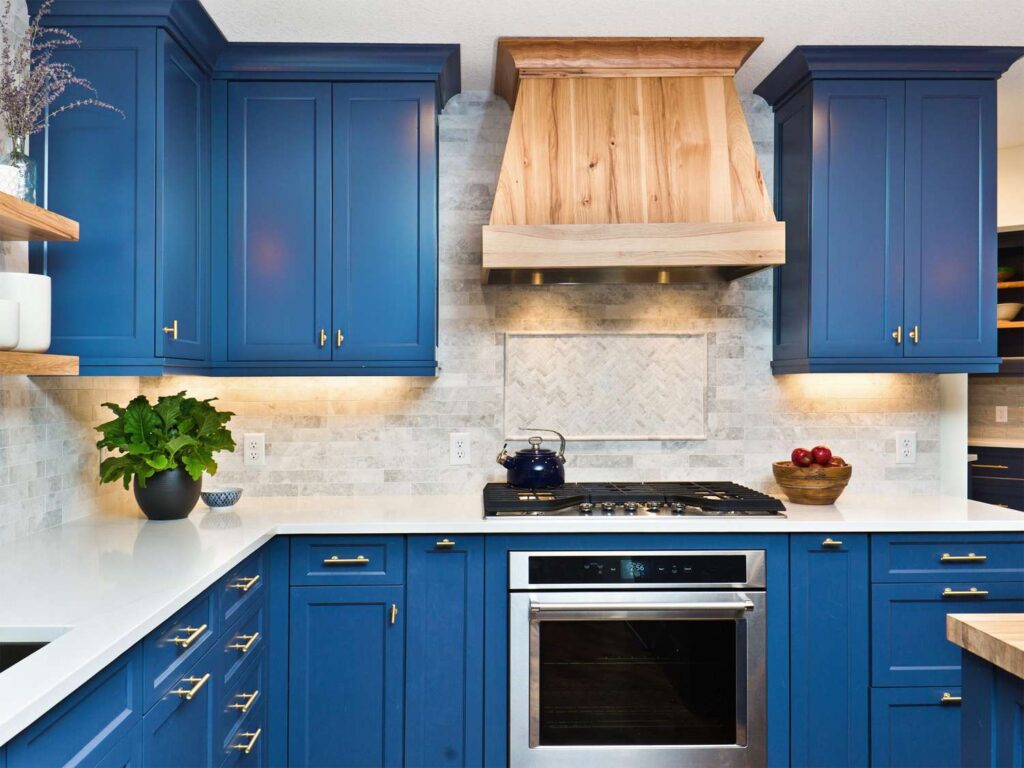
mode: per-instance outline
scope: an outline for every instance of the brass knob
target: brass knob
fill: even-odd
[[[339,328],[336,332],[336,345],[339,349],[341,347],[344,340],[344,336]]]
[[[895,331],[892,332],[891,336],[895,341],[897,345],[902,344],[902,340],[903,332],[902,325],[898,325]]]
[[[447,538],[441,540],[436,542],[435,546],[440,549],[450,549],[455,547],[456,542],[453,541]]]
[[[325,347],[327,339],[326,331],[322,328],[319,333],[319,345],[321,348]]]
[[[175,318],[172,322],[171,326],[166,326],[161,329],[166,334],[170,334],[173,340],[178,340],[178,322]]]
[[[835,540],[829,537],[822,542],[822,546],[826,548],[837,548],[843,546],[843,541],[839,540]]]
[[[942,697],[941,695],[940,703],[945,704],[960,704],[962,701],[962,697],[953,695],[949,692],[943,692]]]
[[[397,604],[392,603],[390,611],[390,624],[395,625],[398,614],[398,609]]]
[[[911,331],[908,334],[909,337],[913,342],[915,344],[919,343],[920,339],[920,331],[919,326],[915,325]]]

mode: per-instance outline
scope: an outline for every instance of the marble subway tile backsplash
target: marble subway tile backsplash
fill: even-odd
[[[968,394],[969,422],[969,436],[975,438],[1004,439],[1024,440],[1024,377],[971,377],[969,385]],[[1007,419],[1005,423],[995,422],[995,406],[1007,406]]]
[[[218,396],[223,407],[238,413],[231,426],[239,442],[246,431],[266,434],[266,466],[243,467],[241,451],[219,457],[221,471],[212,483],[242,485],[247,495],[478,493],[483,482],[504,477],[494,458],[503,441],[504,336],[506,332],[686,333],[707,334],[706,440],[589,442],[569,444],[569,480],[731,479],[772,491],[771,461],[787,457],[793,446],[826,443],[855,466],[850,492],[937,493],[939,488],[939,393],[937,376],[837,374],[774,377],[770,374],[772,275],[764,272],[731,283],[666,286],[603,286],[485,287],[480,284],[480,227],[487,221],[511,114],[506,104],[489,94],[474,91],[454,98],[440,118],[440,373],[437,378],[238,378],[0,379],[0,541],[92,511],[117,489],[97,487],[93,425],[107,417],[99,404],[108,399],[123,401],[139,391],[154,395],[186,389],[196,396]],[[771,187],[771,111],[757,98],[743,98],[758,154]],[[909,429],[918,432],[918,462],[913,465],[895,465],[895,431]],[[454,430],[471,434],[471,465],[449,466],[448,435]]]

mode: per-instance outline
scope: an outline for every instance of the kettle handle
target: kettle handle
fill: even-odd
[[[566,438],[558,431],[550,429],[526,427],[517,428],[523,431],[544,432],[548,432],[557,436],[560,440],[559,457],[564,463],[564,455],[566,444]]]

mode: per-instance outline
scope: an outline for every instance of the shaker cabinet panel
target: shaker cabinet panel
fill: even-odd
[[[867,652],[869,635],[868,576],[868,537],[864,535],[844,535],[830,540],[822,535],[792,535],[790,539],[791,627],[791,766],[847,766],[852,767],[868,765],[868,711],[869,669]]]
[[[816,268],[811,270],[810,354],[822,357],[900,357],[903,351],[892,335],[902,321],[903,283],[904,90],[902,82],[834,81],[814,85],[816,119],[813,151],[811,248],[816,254]]]
[[[158,128],[158,140],[161,186],[159,191],[157,261],[160,278],[157,283],[156,348],[159,356],[205,361],[209,350],[209,224],[208,170],[209,166],[209,80],[187,54],[165,34],[163,39],[162,120]]]
[[[445,766],[472,768],[483,764],[484,540],[482,536],[411,536],[408,541],[407,628],[405,754],[405,768],[441,768]]]
[[[362,586],[354,587],[298,587],[291,589],[289,711],[289,763],[293,766],[347,768],[402,766],[403,737],[404,611],[403,590],[401,586]]]
[[[961,722],[961,709],[957,698],[962,694],[959,687],[937,688],[876,688],[871,691],[871,765],[875,768],[956,768],[960,767]]]
[[[103,100],[123,111],[124,115],[90,105],[65,112],[55,119],[46,134],[34,136],[30,153],[40,162],[39,177],[45,180],[45,206],[79,222],[81,234],[79,242],[52,242],[33,246],[33,271],[47,273],[52,278],[52,352],[91,358],[152,358],[154,354],[154,317],[157,95],[156,29],[75,27],[69,30],[82,45],[57,51],[53,58],[74,67],[77,74],[90,80]]]
[[[996,87],[994,81],[957,80],[953,81],[914,81],[906,83],[907,121],[907,157],[906,240],[907,280],[905,322],[908,329],[918,328],[918,338],[905,346],[908,357],[961,356],[995,356],[997,344],[995,319],[996,223],[995,197],[996,135]]]
[[[309,361],[330,359],[331,281],[331,85],[319,83],[233,83],[228,84],[228,245],[228,358],[232,361]]]
[[[148,768],[201,768],[212,765],[214,750],[214,725],[217,702],[215,692],[218,660],[214,653],[208,651],[190,669],[175,680],[174,684],[143,717],[143,763]]]
[[[436,258],[436,195],[437,179],[435,146],[434,87],[426,83],[346,83],[333,86],[333,219],[334,277],[333,281],[334,357],[339,360],[434,360],[437,279]]]

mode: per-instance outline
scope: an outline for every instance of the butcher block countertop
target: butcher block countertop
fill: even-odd
[[[1024,680],[1024,614],[947,614],[947,639],[957,645],[996,666]]]

